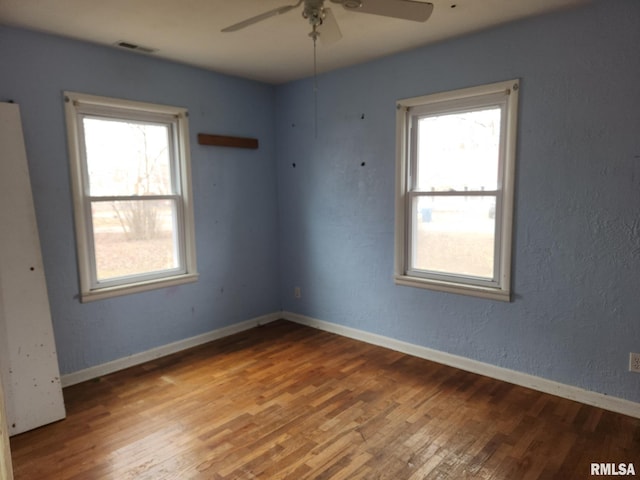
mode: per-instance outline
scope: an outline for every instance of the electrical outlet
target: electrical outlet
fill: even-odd
[[[629,367],[629,371],[632,372],[640,373],[640,353],[630,353]]]
[[[294,297],[297,298],[301,298],[301,291],[300,287],[294,287]]]

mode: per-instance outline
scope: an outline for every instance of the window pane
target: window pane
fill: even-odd
[[[500,126],[501,108],[493,107],[488,109],[435,116],[423,117],[418,120],[417,173],[417,188],[422,191],[434,191],[497,190],[500,137]]]
[[[422,196],[414,199],[413,205],[414,225],[412,237],[412,269],[493,279],[494,273],[495,205],[495,196],[465,197],[426,197]]]
[[[175,201],[170,200],[134,200],[136,201],[92,202],[92,218],[93,222],[97,280],[101,281],[119,277],[143,274],[176,268],[180,265]]]
[[[171,179],[169,125],[139,123],[100,118],[84,117],[83,122],[85,136],[86,156],[89,180],[90,196],[101,196],[162,195],[172,194]]]

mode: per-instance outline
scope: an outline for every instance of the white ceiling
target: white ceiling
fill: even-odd
[[[308,34],[312,27],[301,16],[302,6],[283,15],[273,17],[236,32],[221,33],[222,28],[283,5],[294,4],[294,0],[0,0],[0,23],[56,34],[106,45],[124,41],[158,50],[153,55],[220,72],[277,84],[313,75],[313,44]],[[586,3],[591,0],[430,0],[434,5],[433,16],[425,23],[421,23],[346,11],[340,5],[330,4],[344,36],[339,42],[329,46],[318,44],[318,71],[323,72],[359,63],[400,51],[458,36],[522,18]]]

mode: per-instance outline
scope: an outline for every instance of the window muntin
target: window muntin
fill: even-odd
[[[397,217],[396,222],[396,282],[400,284],[509,300],[510,254],[516,119],[518,80],[404,100],[398,103]]]
[[[72,174],[80,277],[83,301],[196,280],[195,251],[188,143],[187,113],[184,109],[71,93],[65,93]]]

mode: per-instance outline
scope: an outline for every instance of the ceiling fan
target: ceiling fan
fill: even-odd
[[[304,4],[302,15],[312,25],[312,31],[309,35],[315,41],[319,38],[325,44],[330,44],[339,40],[342,36],[339,26],[330,8],[324,6],[326,0],[299,0],[296,4],[279,7],[224,28],[221,32],[231,32],[239,30],[272,17],[286,13]],[[345,10],[362,13],[366,13],[407,20],[421,22],[428,20],[433,10],[433,3],[411,0],[327,0],[333,3],[342,6]]]
[[[315,138],[318,134],[317,119],[317,93],[318,89],[317,83],[316,45],[318,38],[324,45],[329,45],[341,39],[342,35],[337,22],[330,8],[325,7],[325,0],[299,0],[295,4],[278,7],[224,28],[221,32],[233,32],[278,15],[284,14],[303,5],[302,17],[308,20],[312,27],[312,31],[308,34],[313,40],[313,55],[315,119]],[[409,0],[326,0],[331,3],[340,5],[346,10],[354,12],[365,13],[419,22],[426,22],[433,12],[433,4],[425,1]]]

